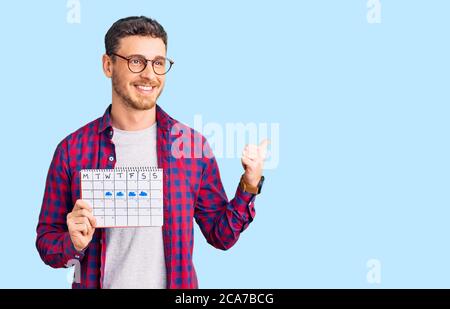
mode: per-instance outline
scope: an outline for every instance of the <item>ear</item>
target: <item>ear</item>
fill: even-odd
[[[102,64],[104,73],[106,77],[111,78],[112,76],[112,60],[108,55],[104,54],[102,57]]]

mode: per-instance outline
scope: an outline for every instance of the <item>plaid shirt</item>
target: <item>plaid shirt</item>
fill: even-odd
[[[157,132],[157,154],[158,166],[163,168],[164,210],[163,241],[167,275],[167,288],[199,288],[193,262],[193,217],[199,226],[208,243],[219,249],[225,250],[233,246],[255,216],[254,202],[255,196],[242,190],[238,186],[234,199],[229,201],[222,185],[217,163],[205,138],[197,132],[173,119],[157,105],[156,110]],[[89,245],[84,252],[78,252],[72,244],[65,218],[80,197],[80,187],[79,170],[84,169],[110,169],[115,167],[115,147],[111,140],[113,133],[110,115],[111,104],[103,116],[89,123],[71,134],[58,144],[48,172],[42,206],[37,227],[36,246],[43,261],[54,268],[64,268],[79,263],[81,271],[81,283],[73,283],[71,288],[101,288],[104,274],[106,246],[104,229],[97,228]],[[204,155],[194,156],[199,143]],[[181,156],[174,149],[190,153],[191,157]]]

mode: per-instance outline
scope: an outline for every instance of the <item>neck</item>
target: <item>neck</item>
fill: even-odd
[[[142,130],[152,126],[156,121],[156,103],[151,109],[147,110],[137,110],[125,105],[118,102],[113,101],[111,111],[111,119],[113,126],[121,130],[129,131],[133,131]]]

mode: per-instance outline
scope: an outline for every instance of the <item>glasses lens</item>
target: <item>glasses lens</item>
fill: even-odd
[[[157,58],[152,62],[153,68],[155,73],[159,75],[163,75],[167,73],[169,70],[171,66],[171,64],[169,60],[161,57],[162,58]]]
[[[132,72],[138,73],[143,71],[144,70],[146,65],[146,61],[144,58],[135,56],[136,57],[131,57],[128,62],[129,68]]]

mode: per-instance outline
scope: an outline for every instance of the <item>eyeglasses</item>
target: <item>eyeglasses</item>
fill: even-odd
[[[159,56],[152,60],[147,59],[141,55],[134,55],[127,57],[122,56],[115,53],[110,53],[122,59],[127,60],[129,70],[134,73],[141,73],[146,69],[148,62],[151,62],[154,73],[158,75],[163,75],[167,73],[171,68],[174,63],[171,59]]]

